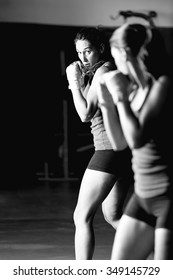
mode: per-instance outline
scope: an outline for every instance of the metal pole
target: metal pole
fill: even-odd
[[[63,160],[64,178],[67,179],[69,176],[69,168],[68,164],[69,166],[68,159],[68,107],[67,100],[63,100],[63,126],[64,142],[64,146],[63,144],[64,149]]]

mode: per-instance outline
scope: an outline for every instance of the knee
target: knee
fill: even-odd
[[[91,223],[92,219],[92,215],[90,215],[85,211],[83,210],[85,209],[79,209],[77,206],[73,214],[73,219],[75,226],[75,227],[82,226],[86,225]]]
[[[80,214],[79,211],[78,212],[76,208],[73,214],[73,219],[75,226],[79,223]]]
[[[122,215],[122,213],[118,212],[120,213],[116,212],[117,213],[103,211],[103,215],[106,222],[110,224],[114,229],[116,229],[118,225],[118,223]]]

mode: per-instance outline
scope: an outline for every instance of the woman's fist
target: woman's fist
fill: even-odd
[[[82,69],[81,63],[80,61],[76,61],[72,63],[66,68],[66,71],[67,79],[69,83],[69,87],[71,90],[76,89],[80,89],[82,86],[84,82],[83,79],[82,72],[81,68]]]

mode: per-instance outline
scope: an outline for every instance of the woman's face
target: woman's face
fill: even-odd
[[[129,71],[128,70],[127,64],[125,56],[125,52],[124,52],[120,49],[117,48],[113,46],[111,47],[111,51],[112,57],[113,57],[118,70],[124,74],[125,75],[127,75]]]
[[[87,67],[87,68],[92,66],[100,60],[100,54],[97,49],[93,46],[91,44],[88,40],[78,40],[76,43],[76,50],[79,58],[85,67]]]

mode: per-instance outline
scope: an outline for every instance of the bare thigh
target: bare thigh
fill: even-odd
[[[94,170],[88,169],[86,169],[82,180],[78,198],[77,206],[75,211],[80,213],[87,218],[91,217],[94,215],[98,208],[101,204],[112,188],[114,184],[115,180],[115,176],[111,174]]]
[[[119,178],[115,183],[113,187],[106,198],[105,199],[102,204],[102,210],[104,214],[104,216],[108,218],[111,217],[111,220],[116,219],[120,219],[121,216],[126,203],[127,203],[128,198],[130,195],[130,188],[132,183],[128,181],[123,178]]]
[[[154,259],[159,260],[172,260],[173,258],[173,231],[172,231],[168,229],[162,228],[157,228],[155,232],[155,248]]]
[[[154,229],[150,226],[147,224],[143,222],[133,218],[126,215],[123,215],[121,219],[116,233],[112,251],[112,259],[123,260],[138,260],[147,259],[148,255],[152,252],[154,244]]]

